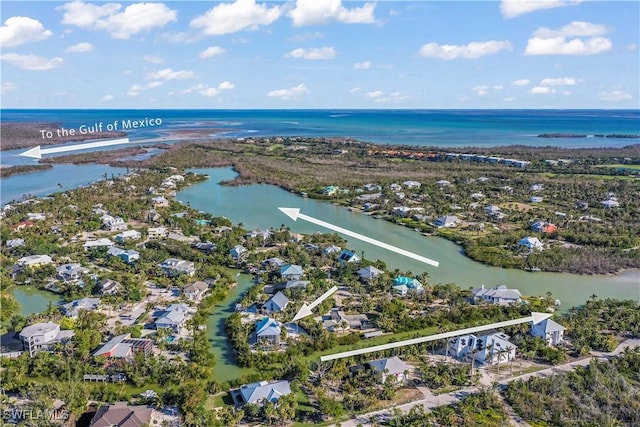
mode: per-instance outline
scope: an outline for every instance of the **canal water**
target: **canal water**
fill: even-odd
[[[279,211],[278,207],[300,208],[302,213],[439,261],[440,265],[436,268],[357,240],[349,239],[349,247],[370,259],[382,259],[388,267],[416,273],[427,272],[431,283],[454,283],[463,288],[477,287],[483,284],[487,287],[503,284],[518,289],[525,295],[544,295],[549,291],[554,299],[559,299],[563,310],[582,304],[591,296],[640,300],[640,271],[636,270],[617,275],[597,275],[587,276],[561,273],[531,272],[487,266],[471,260],[464,255],[460,246],[440,237],[426,237],[414,230],[330,204],[303,198],[273,185],[221,186],[220,181],[233,179],[237,174],[230,168],[193,169],[196,172],[209,175],[210,179],[190,187],[178,193],[177,199],[193,208],[228,218],[235,223],[242,223],[247,229],[286,226],[299,233],[328,232],[328,230],[301,220],[295,222]]]
[[[14,286],[9,291],[20,305],[19,314],[26,317],[33,314],[46,311],[51,303],[53,307],[57,307],[62,300],[60,296],[48,291],[38,289],[32,286]]]

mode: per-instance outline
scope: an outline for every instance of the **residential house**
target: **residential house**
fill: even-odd
[[[304,249],[310,252],[315,252],[320,250],[319,246],[315,244],[311,243],[307,243],[303,244],[303,246]]]
[[[96,412],[90,422],[89,427],[140,427],[152,425],[153,415],[153,408],[141,405],[129,406],[127,402],[117,402],[113,404],[101,406]]]
[[[300,280],[304,274],[302,266],[298,265],[287,264],[280,267],[280,275],[283,280]]]
[[[158,221],[161,219],[161,215],[154,209],[149,209],[151,210],[145,210],[142,214],[142,219],[146,222],[150,223]]]
[[[387,378],[394,378],[396,383],[402,383],[408,380],[409,374],[413,369],[413,367],[406,363],[396,356],[387,358],[379,359],[368,362],[369,367],[373,370],[381,373],[382,377],[382,383],[385,383]]]
[[[322,250],[323,253],[327,255],[330,255],[340,253],[342,249],[338,246],[334,245],[330,245]]]
[[[449,186],[451,185],[450,181],[446,180],[439,180],[435,183],[438,184],[438,185],[443,187],[445,186]]]
[[[128,226],[124,219],[118,216],[113,216],[106,214],[101,217],[102,224],[104,229],[110,231],[120,231],[127,230]]]
[[[361,281],[367,282],[368,281],[376,278],[380,275],[383,274],[383,271],[375,267],[370,265],[357,271],[357,273],[360,277]]]
[[[231,256],[234,260],[239,261],[243,259],[246,255],[248,251],[246,250],[248,249],[241,245],[237,245],[232,248],[231,248],[229,252]]]
[[[276,283],[273,287],[273,291],[279,291],[287,289],[305,289],[310,282],[305,280],[291,280],[289,281]]]
[[[263,347],[271,348],[279,346],[282,328],[281,330],[282,323],[268,317],[265,317],[256,324],[256,342],[258,346]]]
[[[115,236],[115,241],[119,243],[123,243],[127,241],[134,240],[138,240],[141,238],[141,234],[139,231],[135,230],[128,230],[121,233],[120,233]]]
[[[156,329],[161,329],[170,328],[177,332],[183,326],[186,321],[186,316],[189,309],[189,306],[183,303],[173,304],[168,307],[162,313],[156,320],[154,323]]]
[[[114,242],[113,242],[107,238],[100,238],[96,240],[94,240],[86,241],[83,246],[85,250],[90,250],[102,248],[108,248],[114,245]]]
[[[504,285],[499,285],[489,289],[486,289],[483,283],[480,288],[476,288],[471,291],[475,302],[481,302],[479,301],[487,302],[498,305],[508,305],[522,302],[522,296],[518,289],[509,289]]]
[[[615,198],[613,199],[609,199],[602,201],[601,202],[601,203],[604,207],[609,209],[617,207],[621,206],[620,205],[620,204]]]
[[[575,206],[576,206],[577,210],[578,209],[584,210],[588,208],[589,206],[588,202],[584,201],[578,201]]]
[[[504,215],[499,207],[494,205],[489,205],[484,208],[484,213],[493,218],[503,219]]]
[[[396,191],[400,191],[402,188],[399,184],[395,183],[391,183],[393,184],[390,184],[390,190],[395,192]]]
[[[455,216],[444,216],[437,218],[433,224],[437,227],[445,227],[443,228],[455,227],[459,221],[459,219]]]
[[[532,186],[531,184],[530,190],[535,192],[536,191],[542,191],[544,188],[543,184],[533,184]]]
[[[291,393],[290,385],[288,381],[284,380],[279,381],[269,382],[265,381],[257,382],[241,386],[239,390],[239,396],[241,399],[243,404],[253,404],[262,405],[268,402],[275,403],[282,397]]]
[[[361,261],[361,259],[355,252],[345,249],[344,250],[343,249],[338,257],[338,258],[341,265],[345,263],[357,263]]]
[[[382,189],[382,188],[379,184],[369,183],[364,185],[364,190],[373,192],[374,191],[381,191]]]
[[[273,237],[274,233],[274,232],[268,229],[257,229],[251,231],[245,235],[245,237],[250,238],[257,238],[262,239],[263,243]]]
[[[532,230],[537,232],[548,233],[546,234],[552,233],[557,230],[557,228],[554,224],[542,221],[536,221],[531,227]]]
[[[149,239],[157,239],[166,237],[168,235],[168,231],[167,228],[163,227],[152,227],[148,228],[147,233]]]
[[[100,288],[99,293],[102,295],[114,295],[123,287],[120,283],[114,280],[110,279],[103,279],[99,285]]]
[[[20,258],[15,265],[21,268],[30,267],[37,267],[54,263],[50,256],[46,255],[31,255]]]
[[[543,243],[537,238],[535,237],[526,237],[524,238],[523,238],[519,241],[519,245],[527,248],[531,250],[542,250],[544,247]]]
[[[183,289],[183,293],[192,301],[196,300],[200,300],[209,289],[208,283],[201,281],[197,281],[187,286]]]
[[[217,226],[219,227],[215,227],[213,231],[217,234],[221,234],[229,232],[233,230],[232,227],[226,226]]]
[[[213,252],[217,249],[217,245],[211,242],[207,241],[205,242],[198,242],[194,244],[193,243],[194,250],[195,249],[207,254],[211,254]]]
[[[132,263],[136,261],[140,258],[140,252],[133,250],[126,250],[113,246],[108,249],[107,254],[109,256],[114,256],[119,257],[123,261],[127,263]]]
[[[151,204],[152,204],[154,208],[161,208],[168,207],[169,205],[169,201],[163,196],[156,196],[158,197],[153,197],[151,200]]]
[[[130,361],[138,354],[142,354],[146,357],[152,353],[153,345],[153,341],[149,339],[139,338],[131,338],[131,334],[122,334],[111,339],[92,354],[94,356],[99,356],[107,358],[119,359],[123,359]]]
[[[195,266],[193,262],[188,261],[175,258],[167,258],[160,266],[163,270],[168,276],[174,276],[182,274],[185,274],[192,277],[195,273]]]
[[[32,221],[41,221],[46,220],[46,214],[42,212],[40,213],[27,213],[27,220]]]
[[[366,314],[353,314],[349,315],[337,308],[333,308],[330,312],[328,319],[323,320],[323,327],[331,332],[338,330],[343,331],[349,329],[360,330],[365,328],[369,320]]]
[[[477,336],[472,334],[465,335],[449,340],[447,352],[452,356],[462,360],[470,358],[474,358],[478,363],[495,364],[505,361],[514,360],[517,346],[509,341],[509,337],[503,333],[489,332]]]
[[[417,189],[421,187],[421,183],[416,181],[410,180],[403,182],[403,186],[409,189]]]
[[[323,189],[322,194],[329,196],[331,196],[335,194],[339,191],[339,187],[335,186],[328,186]]]
[[[272,269],[278,269],[282,267],[286,263],[280,258],[276,257],[272,257],[262,261],[262,265],[266,267],[268,267]]]
[[[88,269],[83,267],[78,263],[69,263],[59,266],[57,269],[57,278],[61,280],[67,281],[71,281],[80,279],[83,275],[88,273],[89,271]]]
[[[531,323],[531,329],[530,333],[534,336],[543,338],[549,345],[557,345],[561,344],[564,340],[564,332],[566,328],[549,318],[548,318],[536,324]]]
[[[543,202],[544,198],[541,196],[531,196],[530,198],[530,202],[533,203],[539,203]]]
[[[284,310],[288,304],[289,300],[282,292],[278,292],[264,304],[262,308],[267,314],[271,313],[280,312]]]
[[[392,208],[392,215],[398,217],[406,217],[411,216],[412,212],[416,212],[420,213],[424,212],[424,208],[418,207],[413,207],[413,208],[406,206],[396,206]]]
[[[9,248],[14,248],[18,247],[25,246],[25,242],[24,239],[20,238],[16,238],[18,239],[10,239],[5,242],[5,246]]]
[[[73,318],[77,318],[81,310],[92,311],[97,310],[101,303],[100,298],[96,298],[84,297],[84,298],[70,302],[61,306],[61,311],[65,316]]]
[[[33,357],[37,351],[44,351],[51,350],[56,344],[65,342],[71,338],[74,334],[74,332],[70,330],[60,330],[60,325],[52,322],[48,322],[46,323],[37,323],[23,328],[19,334],[19,338],[25,351],[29,352],[30,356]]]
[[[393,281],[393,291],[401,296],[405,296],[411,292],[417,293],[422,291],[423,286],[421,282],[414,278],[410,278],[405,276],[397,276]]]

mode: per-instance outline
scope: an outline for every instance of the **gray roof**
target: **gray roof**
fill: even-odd
[[[97,309],[101,302],[100,298],[90,298],[86,297],[81,299],[72,301],[72,302],[62,305],[62,309],[66,315],[74,317],[78,315],[80,310],[85,310],[92,311]]]
[[[381,274],[383,273],[383,271],[376,268],[376,267],[372,266],[368,266],[366,267],[361,269],[357,271],[357,272],[361,278],[366,279],[370,279],[375,278]]]
[[[406,363],[400,359],[396,356],[387,358],[370,361],[369,364],[371,367],[373,369],[380,372],[391,375],[402,373],[408,370],[411,370],[411,366]]]
[[[543,329],[545,333],[548,333],[564,331],[566,328],[551,319],[546,319],[536,325],[543,325]]]
[[[300,276],[304,274],[304,272],[302,266],[293,264],[288,264],[290,265],[285,265],[281,267],[280,272],[281,275],[298,275]]]
[[[499,285],[495,287],[489,289],[485,289],[484,285],[480,288],[476,288],[472,290],[473,296],[480,298],[494,298],[518,300],[522,297],[521,293],[516,289],[509,289],[503,285]]]
[[[240,392],[245,403],[259,403],[264,401],[275,402],[282,396],[287,395],[291,393],[289,382],[285,380],[269,383],[265,381],[248,384],[240,387]]]
[[[277,292],[269,301],[273,304],[275,304],[281,310],[283,310],[286,306],[288,304],[289,300],[282,292]]]
[[[45,323],[37,323],[23,328],[19,335],[22,337],[26,337],[26,338],[38,335],[43,335],[54,330],[59,329],[59,325],[53,322],[47,322]]]
[[[101,406],[95,414],[91,421],[90,427],[142,427],[150,424],[153,409],[145,406],[127,406],[127,402],[118,402],[112,405]]]

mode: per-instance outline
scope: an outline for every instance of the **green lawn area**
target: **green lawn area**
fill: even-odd
[[[599,165],[595,167],[604,168],[626,169],[631,170],[640,171],[640,165],[630,164],[612,164],[608,165]]]
[[[208,410],[212,410],[213,408],[222,407],[226,405],[232,405],[233,403],[231,396],[228,392],[225,392],[214,395],[210,394],[209,395],[205,404],[205,408]]]

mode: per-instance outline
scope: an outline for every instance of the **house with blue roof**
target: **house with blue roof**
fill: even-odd
[[[345,263],[356,263],[361,261],[361,258],[354,252],[346,249],[342,250],[342,251],[338,257],[340,264],[342,265]]]
[[[282,292],[277,292],[274,296],[267,301],[263,306],[263,310],[267,313],[271,313],[280,312],[284,310],[288,304],[289,300]]]
[[[247,248],[241,245],[235,245],[229,252],[229,253],[234,260],[238,261],[242,259],[247,253]]]
[[[283,279],[288,281],[291,280],[300,280],[304,274],[302,266],[293,264],[283,265],[280,269],[280,274]]]
[[[140,256],[140,252],[133,250],[126,250],[113,246],[108,249],[107,256],[115,256],[120,258],[123,262],[128,263],[132,263],[138,260]]]
[[[404,276],[399,276],[394,279],[392,289],[393,287],[393,291],[401,296],[406,296],[410,292],[421,292],[423,287],[422,283],[415,278],[411,278]]]
[[[271,348],[276,347],[280,344],[281,329],[282,323],[268,317],[265,317],[256,324],[256,344],[261,347],[267,347]]]
[[[183,303],[178,304],[173,304],[169,306],[155,322],[156,329],[170,328],[177,331],[183,326],[186,320],[186,316],[189,306]]]

